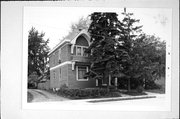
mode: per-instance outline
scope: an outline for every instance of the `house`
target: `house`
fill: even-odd
[[[90,37],[87,31],[85,30],[80,30],[73,33],[68,37],[67,37],[63,40],[49,52],[48,57],[49,55],[50,75],[50,88],[59,88],[63,86],[67,86],[69,88],[87,88],[96,87],[97,83],[97,81],[95,80],[90,80],[89,78],[85,78],[84,76],[86,72],[88,72],[90,65],[89,59],[87,54],[84,52],[87,47],[90,46]]]

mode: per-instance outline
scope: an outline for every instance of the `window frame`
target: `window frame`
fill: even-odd
[[[89,68],[88,66],[76,66],[76,80],[79,81],[88,81],[90,79],[88,78],[80,79],[78,78],[79,76],[78,77],[78,73],[79,69],[78,71],[79,67],[86,67],[86,74],[88,72]]]
[[[83,56],[82,55],[82,47],[80,46],[76,46],[76,56]],[[80,48],[80,55],[78,53],[78,48]]]
[[[89,47],[87,46],[75,45],[76,50],[76,54],[75,52],[76,56],[79,56],[88,57],[88,54],[84,55],[85,53],[84,52],[84,48],[87,49]],[[77,53],[78,50],[76,49],[80,48],[80,54],[82,55],[78,55],[78,51]]]

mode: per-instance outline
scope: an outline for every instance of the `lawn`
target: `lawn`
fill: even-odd
[[[150,89],[145,91],[155,93],[161,94],[165,94],[165,89],[163,88],[161,89]]]
[[[142,93],[135,91],[137,90],[133,90],[129,91],[119,91],[123,94],[130,95],[130,96],[134,96],[147,95],[145,92],[140,92]]]

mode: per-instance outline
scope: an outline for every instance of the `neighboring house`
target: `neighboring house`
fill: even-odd
[[[85,49],[89,47],[90,45],[90,37],[86,30],[81,30],[76,32],[75,32],[63,40],[55,47],[49,52],[48,57],[49,55],[50,75],[50,88],[59,88],[62,86],[66,86],[69,88],[86,88],[95,87],[97,82],[96,80],[91,80],[87,78],[84,78],[85,73],[88,72],[90,65],[89,59],[87,54],[84,53]]]

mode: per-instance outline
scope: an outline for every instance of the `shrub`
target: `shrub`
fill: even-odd
[[[97,89],[99,88],[95,89],[97,88],[89,89],[74,89],[64,88],[60,88],[57,92],[57,94],[63,96],[74,99],[89,98],[103,97],[110,96],[112,95],[113,97],[117,96],[121,96],[117,93],[110,94],[107,90],[108,89]]]
[[[138,86],[136,89],[136,90],[138,93],[142,93],[144,90],[145,89],[141,86]]]
[[[63,84],[59,87],[63,88],[67,88],[69,87],[65,84]]]

